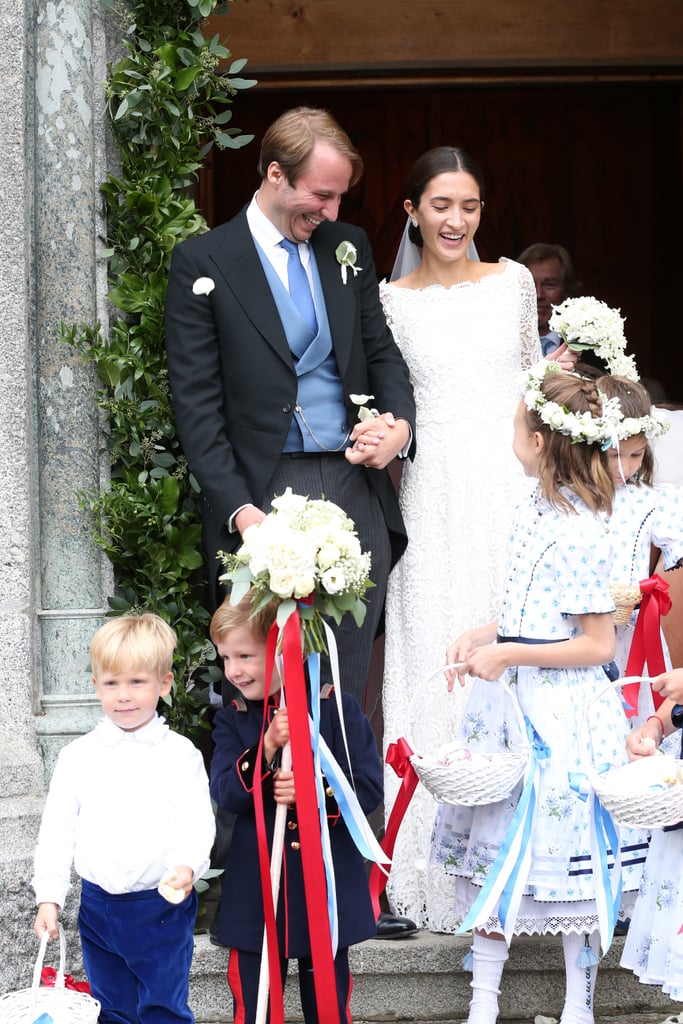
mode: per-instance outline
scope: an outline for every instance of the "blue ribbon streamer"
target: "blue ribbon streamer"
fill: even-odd
[[[619,837],[611,816],[601,804],[586,773],[569,772],[569,787],[585,802],[590,796],[590,815],[591,857],[593,872],[600,884],[596,884],[596,901],[601,945],[604,956],[610,948],[618,915],[623,883],[621,869],[621,855]],[[594,768],[598,774],[602,774],[612,768],[609,763],[604,762]],[[609,855],[611,849],[614,860],[611,872],[609,866]]]
[[[524,719],[530,746],[530,756],[525,775],[525,780],[518,804],[486,881],[470,910],[459,927],[457,933],[469,931],[485,922],[498,906],[497,914],[504,934],[508,943],[512,932],[531,861],[531,844],[530,840],[534,817],[538,776],[542,763],[550,757],[551,751],[540,737],[526,715]]]
[[[320,750],[320,654],[310,653],[307,659],[311,696],[312,721],[311,736],[316,790],[317,794],[323,856],[327,885],[327,905],[333,954],[337,954],[339,934],[335,879],[329,831],[327,823],[326,801],[323,789]]]

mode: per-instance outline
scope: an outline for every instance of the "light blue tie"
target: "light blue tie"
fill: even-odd
[[[290,295],[300,314],[311,330],[314,335],[317,331],[317,321],[315,308],[308,278],[301,261],[298,245],[285,237],[279,244],[288,252],[288,278]]]

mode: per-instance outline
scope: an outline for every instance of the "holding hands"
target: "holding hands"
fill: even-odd
[[[350,437],[353,446],[346,449],[346,458],[352,464],[360,464],[382,470],[401,452],[405,449],[410,440],[410,427],[405,419],[396,419],[390,411],[354,424]]]

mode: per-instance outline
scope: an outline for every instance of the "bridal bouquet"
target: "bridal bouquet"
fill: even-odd
[[[251,526],[245,531],[242,546],[235,554],[220,554],[226,569],[220,580],[232,582],[231,603],[237,604],[251,588],[254,595],[254,612],[273,600],[279,601],[277,622],[281,629],[292,613],[298,608],[303,634],[305,653],[327,651],[321,617],[330,615],[338,625],[345,613],[350,613],[359,627],[364,622],[366,607],[362,597],[372,584],[369,577],[371,557],[369,552],[362,552],[353,522],[340,507],[327,500],[311,500],[288,489],[272,501],[273,509],[262,522]]]
[[[609,372],[635,381],[639,380],[633,356],[626,356],[625,351],[627,343],[623,328],[625,318],[621,317],[620,311],[593,297],[568,298],[554,309],[549,321],[550,329],[557,332],[570,349],[579,352],[592,349],[607,365]]]

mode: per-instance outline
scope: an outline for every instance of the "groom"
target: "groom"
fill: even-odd
[[[389,331],[379,299],[375,269],[367,237],[358,227],[336,223],[341,198],[362,174],[362,160],[344,131],[326,111],[299,107],[282,115],[264,134],[259,158],[260,187],[247,207],[225,225],[181,243],[173,252],[166,303],[166,346],[177,427],[190,468],[201,488],[205,551],[210,574],[212,603],[220,601],[217,552],[236,550],[247,527],[264,519],[273,498],[290,486],[294,492],[337,502],[354,521],[363,550],[372,551],[372,581],[366,619],[360,631],[347,615],[336,630],[343,688],[363,702],[373,640],[381,623],[388,573],[405,548],[406,535],[387,465],[397,456],[413,456],[415,408],[407,367]],[[370,395],[381,416],[359,424],[351,394]],[[384,929],[387,936],[412,930],[389,918]]]

